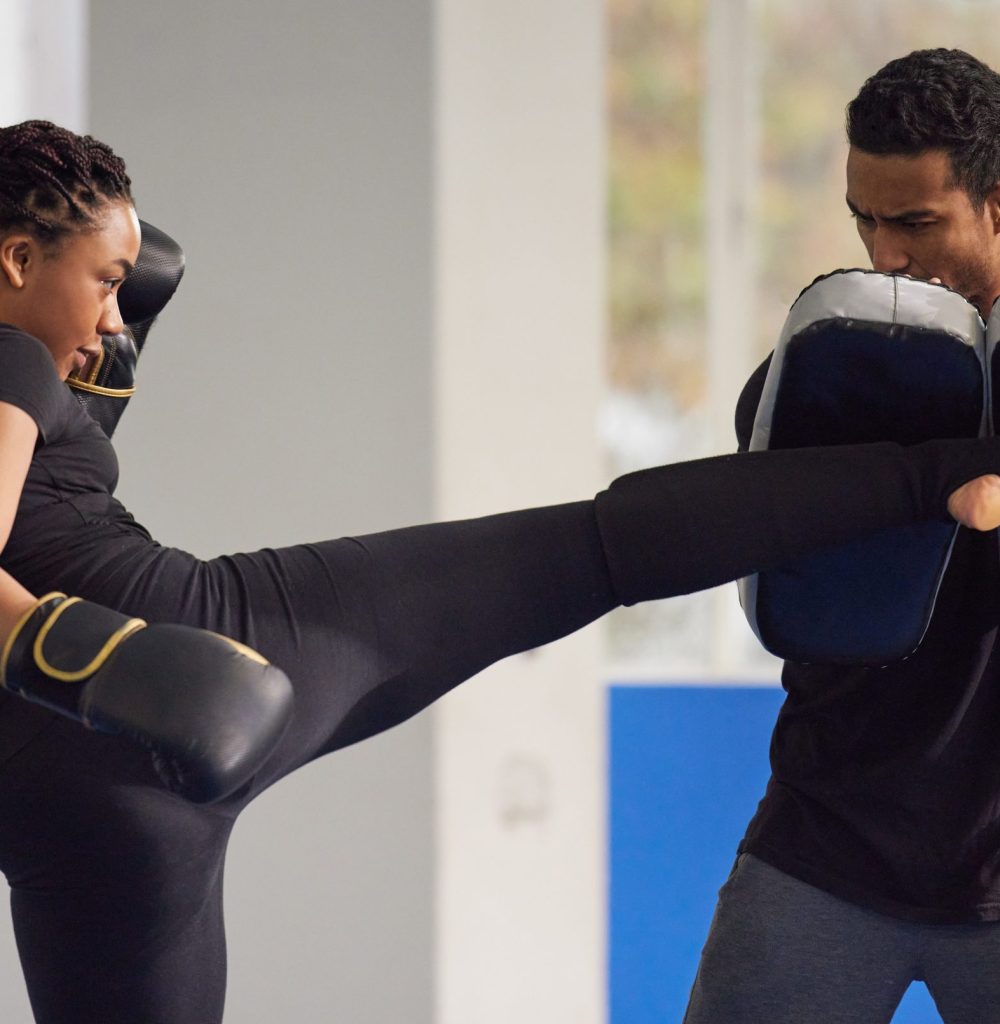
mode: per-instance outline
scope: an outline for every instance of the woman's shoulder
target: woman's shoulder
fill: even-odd
[[[10,324],[0,322],[0,360],[4,367],[24,363],[34,367],[41,376],[52,379],[59,383],[59,378],[52,357],[42,342],[38,339],[19,328]]]
[[[0,400],[17,406],[29,414],[37,424],[44,440],[48,440],[65,424],[67,401],[72,404],[72,397],[59,376],[50,354],[41,341],[12,325],[0,323]]]

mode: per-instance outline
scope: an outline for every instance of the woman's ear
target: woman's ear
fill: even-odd
[[[10,234],[0,240],[0,273],[2,280],[10,286],[19,289],[23,287],[27,276],[40,257],[37,242],[31,236],[22,234]]]

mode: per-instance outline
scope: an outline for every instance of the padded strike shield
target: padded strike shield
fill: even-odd
[[[773,356],[755,418],[750,450],[855,444],[890,441],[908,446],[925,440],[985,436],[991,429],[986,330],[977,310],[960,295],[941,285],[863,270],[847,270],[821,277],[802,293],[792,307]],[[753,631],[768,650],[785,659],[800,662],[880,665],[906,657],[918,647],[927,629],[959,525],[950,521],[929,521],[886,531],[803,558],[793,565],[743,578],[739,583],[741,604]]]

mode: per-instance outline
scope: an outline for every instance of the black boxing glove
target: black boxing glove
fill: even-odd
[[[122,284],[118,295],[119,307],[126,328],[119,334],[102,336],[102,354],[81,372],[75,371],[67,381],[80,403],[110,438],[135,388],[136,365],[152,324],[176,290],[184,271],[184,255],[177,243],[163,232],[141,220],[141,244],[135,267]]]
[[[123,735],[147,748],[167,788],[193,802],[211,802],[227,796],[249,780],[280,740],[292,712],[292,686],[285,675],[250,648],[211,632],[181,625],[148,624],[104,607],[60,594],[48,594],[22,617],[6,641],[0,660],[0,682],[7,689],[100,732]]]

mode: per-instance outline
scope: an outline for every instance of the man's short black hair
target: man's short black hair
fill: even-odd
[[[916,51],[890,62],[865,82],[855,99],[847,106],[847,134],[850,145],[869,154],[915,156],[932,149],[948,153],[955,184],[964,189],[978,210],[1000,179],[1000,74],[962,50],[934,49]]]

